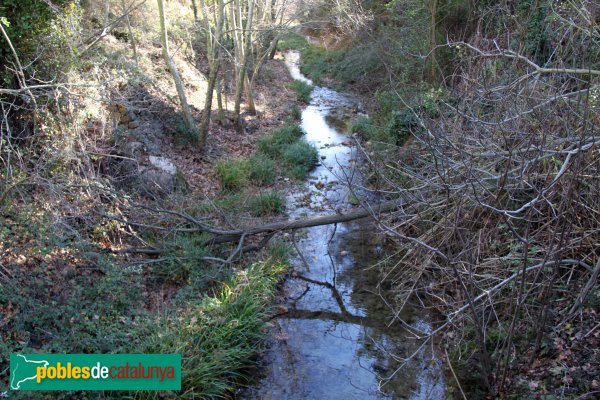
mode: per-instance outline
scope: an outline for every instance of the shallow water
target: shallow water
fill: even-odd
[[[429,346],[420,349],[421,343],[398,322],[390,323],[390,312],[381,295],[383,290],[379,285],[380,271],[373,267],[383,252],[373,221],[362,220],[331,226],[312,227],[296,234],[298,247],[306,262],[298,257],[294,263],[297,275],[284,284],[283,293],[289,312],[273,320],[268,350],[264,360],[264,370],[258,376],[256,385],[245,390],[240,399],[444,399],[445,383],[439,360]],[[337,109],[354,110],[359,106],[352,97],[316,85],[312,94],[312,102],[302,113],[302,126],[306,133],[305,139],[316,146],[322,159],[303,187],[287,195],[290,218],[308,217],[344,211],[353,208],[348,183],[360,184],[362,177],[357,167],[361,163],[351,137],[328,124],[328,115]],[[431,330],[428,316],[422,310],[405,308],[401,318],[423,333]],[[286,63],[293,77],[311,83],[298,69],[298,53],[291,51],[286,56]],[[359,198],[371,195],[358,191]]]

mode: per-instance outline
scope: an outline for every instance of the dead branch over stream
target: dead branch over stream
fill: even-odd
[[[265,234],[268,239],[278,232],[346,222],[377,216],[397,211],[406,205],[396,200],[373,206],[367,204],[358,210],[343,214],[322,215],[318,217],[271,223],[239,229],[229,230],[220,230],[209,225],[205,222],[185,213],[166,209],[150,209],[156,212],[170,214],[183,219],[194,226],[193,228],[172,228],[145,224],[103,213],[102,217],[129,225],[133,227],[182,232],[204,232],[213,236],[206,243],[207,245],[222,244],[236,242],[243,244],[245,238]],[[163,251],[157,249],[128,249],[118,251],[122,253],[159,254]],[[262,246],[266,245],[268,240],[262,240],[259,246],[253,246],[252,250],[259,250]]]

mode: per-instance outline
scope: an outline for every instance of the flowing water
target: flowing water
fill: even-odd
[[[240,397],[248,399],[444,399],[445,383],[439,360],[430,346],[420,347],[421,343],[398,322],[390,323],[390,312],[381,295],[383,289],[379,286],[380,270],[371,267],[378,262],[384,251],[372,220],[362,220],[342,224],[309,228],[295,235],[298,248],[303,257],[295,260],[296,275],[284,284],[283,293],[288,311],[272,321],[270,345],[264,360],[264,370],[256,385],[247,389]],[[354,98],[326,88],[314,86],[311,104],[302,112],[302,126],[306,133],[305,140],[319,148],[321,163],[313,172],[303,187],[287,195],[290,218],[308,217],[350,210],[357,199],[348,189],[349,183],[360,184],[362,178],[358,167],[361,162],[350,136],[334,127],[330,117],[342,110],[353,110],[359,106]],[[400,317],[422,332],[430,330],[429,318],[423,310],[406,308]],[[286,54],[286,62],[293,78],[313,84],[298,70],[298,52],[291,51]],[[370,194],[358,191],[357,197],[362,198]]]

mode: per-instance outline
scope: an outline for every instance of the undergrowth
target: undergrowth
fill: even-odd
[[[258,217],[270,216],[282,213],[285,206],[285,202],[283,198],[279,193],[275,192],[271,192],[264,194],[260,194],[250,199],[249,204],[249,208],[250,212],[253,216]]]
[[[303,81],[299,80],[295,80],[290,84],[290,88],[296,92],[298,101],[302,102],[302,103],[306,104],[310,103],[311,99],[311,95],[313,88],[313,86]]]
[[[262,138],[259,142],[259,151],[277,161],[280,165],[282,170],[291,177],[298,180],[304,179],[317,163],[318,159],[318,151],[313,145],[301,140],[300,139],[304,133],[299,125],[288,125],[276,130],[269,135]]]
[[[157,264],[134,263],[125,267],[91,243],[78,242],[66,247],[57,236],[45,228],[49,223],[46,214],[35,209],[4,208],[0,238],[0,249],[3,253],[0,292],[0,314],[3,324],[0,343],[1,354],[23,353],[182,353],[182,391],[175,393],[161,393],[160,398],[215,398],[231,394],[238,383],[246,378],[246,374],[261,346],[264,330],[264,322],[271,312],[272,297],[286,268],[288,250],[286,245],[276,242],[268,247],[263,256],[246,268],[235,270],[228,267],[213,268],[199,259],[207,250],[204,236],[193,233],[178,235],[171,239],[163,237],[163,244],[168,250]],[[45,397],[60,398],[123,398],[122,392],[91,392],[41,392]],[[282,199],[277,193],[271,193],[257,199],[257,213],[271,213],[282,209]],[[159,287],[164,289],[167,282],[173,293],[167,297],[160,294],[158,307],[147,304]],[[7,358],[3,356],[0,380],[8,382]],[[156,398],[156,392],[137,392],[130,395],[136,398]],[[10,397],[27,399],[32,396],[24,392],[13,392]],[[22,254],[10,263],[11,254]]]
[[[277,284],[286,268],[284,260],[277,254],[265,261],[254,264],[246,269],[233,274],[224,284],[216,296],[207,295],[195,301],[188,299],[175,307],[162,318],[156,333],[150,336],[143,350],[148,353],[182,353],[182,391],[176,394],[178,398],[186,399],[203,398],[216,398],[233,392],[237,383],[245,378],[247,369],[253,364],[252,358],[261,350],[260,344],[264,334],[263,328],[265,319],[270,315],[271,303]]]

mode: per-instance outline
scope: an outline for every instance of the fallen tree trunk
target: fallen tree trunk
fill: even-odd
[[[208,241],[211,244],[219,244],[239,241],[242,236],[251,236],[266,233],[272,233],[280,231],[311,227],[351,221],[368,217],[379,214],[392,212],[399,209],[401,205],[396,201],[392,201],[376,206],[362,209],[345,214],[338,214],[328,215],[305,219],[301,219],[292,221],[286,221],[267,224],[260,226],[237,230],[225,231],[219,231],[213,230],[209,232],[215,236]]]
[[[393,212],[408,204],[396,201],[387,202],[373,207],[368,205],[358,210],[344,214],[333,214],[298,220],[277,222],[258,226],[235,230],[221,230],[214,228],[187,214],[167,209],[159,209],[154,211],[175,215],[186,220],[197,227],[175,229],[180,232],[204,232],[213,236],[203,244],[210,245],[238,242],[238,247],[243,252],[260,250],[277,232],[347,222]],[[115,253],[125,253],[155,255],[162,254],[165,250],[154,248],[130,248],[113,251]],[[106,214],[101,215],[106,218],[134,226],[153,229],[170,230],[168,228],[131,222],[124,219]],[[262,234],[266,236],[256,245],[251,245],[244,248],[240,248],[245,238]]]

